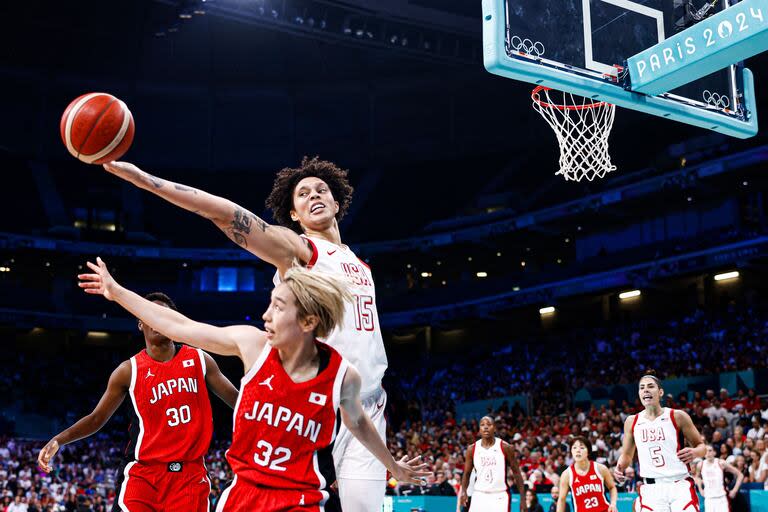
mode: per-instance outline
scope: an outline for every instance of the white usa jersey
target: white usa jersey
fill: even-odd
[[[500,438],[495,438],[494,444],[489,448],[483,448],[481,439],[475,443],[473,454],[473,463],[477,476],[474,488],[475,492],[481,492],[490,493],[507,491],[508,487],[506,477],[507,473],[506,460],[502,448],[502,442]]]
[[[689,467],[678,458],[677,453],[683,446],[682,434],[675,423],[674,410],[666,407],[660,416],[653,420],[647,418],[644,411],[637,414],[633,423],[632,430],[637,450],[640,467],[640,476],[644,478],[687,478],[689,474]]]
[[[372,393],[381,388],[381,381],[388,366],[376,305],[375,288],[370,268],[347,247],[337,245],[320,238],[301,235],[310,242],[314,254],[306,267],[347,278],[353,298],[353,303],[346,303],[343,322],[334,329],[327,338],[322,340],[333,347],[359,371],[362,381],[361,396]],[[277,272],[274,278],[274,285],[279,284],[280,278]]]
[[[701,475],[704,485],[704,498],[718,498],[726,495],[726,490],[724,478],[724,472],[719,460],[715,459],[712,464],[709,463],[705,460],[702,464]]]

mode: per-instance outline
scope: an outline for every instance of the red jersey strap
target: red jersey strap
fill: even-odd
[[[308,236],[304,235],[299,235],[305,240],[306,240],[309,246],[312,251],[312,255],[310,259],[306,264],[306,268],[311,269],[316,263],[319,256],[319,252],[317,247],[315,243]]]

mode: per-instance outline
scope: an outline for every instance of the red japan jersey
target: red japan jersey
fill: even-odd
[[[204,352],[185,345],[176,345],[176,353],[171,360],[164,362],[153,360],[144,349],[130,359],[132,372],[129,393],[136,417],[131,426],[131,440],[126,455],[134,460],[142,462],[178,462],[198,460],[207,452],[213,432],[212,413],[205,380],[206,370]]]
[[[232,442],[227,454],[227,459],[239,482],[273,489],[323,492],[324,499],[329,498],[325,490],[335,479],[331,452],[337,431],[337,413],[339,409],[341,385],[349,363],[336,350],[324,343],[315,341],[320,357],[320,369],[316,377],[301,383],[295,383],[284,369],[277,350],[267,345],[253,366],[242,379],[233,422],[234,429]]]
[[[601,512],[608,509],[610,503],[606,500],[605,493],[605,487],[602,475],[597,471],[596,464],[590,460],[589,471],[584,475],[578,474],[576,470],[575,465],[571,465],[566,471],[570,471],[569,478],[569,483],[574,502],[575,512]]]

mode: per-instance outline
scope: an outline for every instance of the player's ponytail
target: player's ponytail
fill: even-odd
[[[312,315],[319,319],[314,334],[318,337],[326,337],[343,320],[345,308],[345,301],[351,301],[352,297],[345,282],[339,278],[327,273],[316,271],[310,271],[302,267],[292,267],[284,275],[283,282],[289,287],[296,298],[298,309],[298,317],[302,319]]]

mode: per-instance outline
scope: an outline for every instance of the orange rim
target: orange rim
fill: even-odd
[[[589,104],[581,105],[565,105],[553,104],[543,101],[539,96],[542,91],[552,90],[550,87],[538,86],[532,90],[531,96],[532,100],[543,107],[556,109],[561,111],[568,110],[575,111],[591,109],[601,107],[607,105],[607,103],[602,101],[600,102],[593,102]]]

